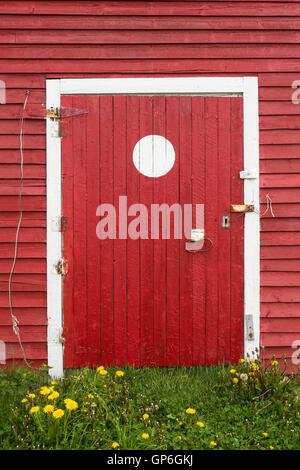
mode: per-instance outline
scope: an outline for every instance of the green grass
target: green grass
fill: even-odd
[[[53,386],[60,396],[50,401],[48,395],[40,395],[41,386],[51,386],[51,381],[44,367],[36,372],[21,368],[11,371],[0,369],[0,449],[111,449],[114,442],[118,444],[118,449],[142,450],[189,449],[298,449],[300,440],[299,413],[299,378],[285,379],[277,365],[264,372],[256,371],[245,381],[240,379],[240,374],[252,371],[250,363],[227,367],[159,368],[123,368],[124,375],[120,377],[115,376],[116,368],[108,368],[105,376],[95,370],[85,369],[68,371],[63,379]],[[44,406],[51,403],[55,408],[64,410],[64,416],[56,419],[51,413],[44,413]],[[68,410],[64,401],[67,397],[78,403],[78,409]],[[39,406],[39,411],[30,414],[32,406]],[[188,408],[195,410],[194,414],[185,413]],[[36,394],[34,398],[29,398],[28,393]],[[150,435],[147,439],[142,438],[143,434]],[[238,378],[238,383],[233,383],[233,378]],[[143,418],[144,414],[150,415],[148,419]],[[230,373],[233,366],[237,371]],[[197,423],[201,422],[205,425],[201,427]],[[25,397],[28,401],[21,403]]]

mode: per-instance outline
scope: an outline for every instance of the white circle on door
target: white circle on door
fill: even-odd
[[[162,136],[158,135],[148,135],[139,140],[136,144],[133,151],[133,161],[137,170],[144,175],[150,177],[159,177],[167,174],[173,167],[175,160],[175,151],[173,146],[169,140]]]

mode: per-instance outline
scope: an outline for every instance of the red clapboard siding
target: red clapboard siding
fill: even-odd
[[[30,90],[28,108],[36,113],[45,101],[45,78],[128,76],[227,76],[256,75],[259,79],[261,202],[261,281],[262,343],[266,346],[264,357],[279,356],[283,353],[290,358],[293,351],[290,346],[294,337],[299,339],[300,297],[300,222],[300,106],[292,103],[292,81],[300,79],[300,4],[298,0],[233,1],[157,1],[153,2],[117,1],[26,1],[0,2],[0,78],[6,85],[6,105],[0,105],[0,330],[7,335],[8,360],[23,358],[20,349],[11,335],[8,311],[7,278],[13,254],[18,214],[18,197],[20,169],[19,124],[26,90]],[[45,223],[46,197],[46,158],[45,121],[37,116],[24,122],[24,162],[23,217],[16,271],[13,281],[13,301],[20,324],[29,328],[21,331],[27,358],[38,365],[47,359],[46,334],[46,284],[45,280],[46,238]],[[136,332],[137,343],[127,345],[128,361],[132,362],[140,345],[140,328],[148,338],[154,331],[143,331],[144,325],[139,324],[139,303],[135,286],[145,289],[144,303],[149,302],[146,291],[153,287],[151,271],[148,285],[139,286],[135,268],[139,256],[146,263],[143,252],[136,251],[128,239],[127,251],[130,262],[127,267],[128,315],[128,331]],[[100,341],[99,327],[105,343],[104,331],[109,325],[95,325],[97,298],[86,298],[92,317],[85,319],[94,325],[92,341]],[[88,283],[99,283],[103,297],[114,282],[113,278],[99,279],[96,264],[88,278]],[[179,305],[172,296],[166,300],[173,306],[174,319],[170,333],[179,342],[180,329],[175,320]],[[176,242],[166,248],[168,269],[172,270],[173,258],[180,256]],[[134,140],[139,134],[139,123],[135,114],[128,112]],[[110,142],[98,142],[96,136],[87,145],[110,152]],[[140,187],[138,180],[129,197],[135,200],[140,189],[150,197],[150,187]],[[101,249],[98,262],[111,263],[115,254]],[[119,269],[124,269],[121,246],[115,246]],[[116,300],[120,308],[116,326],[124,327],[123,307]],[[271,198],[275,219],[269,210],[265,215],[267,193]],[[176,362],[178,350],[167,350],[167,360]],[[110,195],[111,188],[108,182],[95,190]],[[174,181],[171,188],[163,188],[167,197],[179,181]],[[67,130],[77,133],[75,118]],[[117,110],[122,127],[122,99]],[[199,271],[196,283],[200,289],[203,273]],[[151,362],[151,358],[142,350],[143,360]],[[204,332],[195,330],[195,338],[201,338]],[[159,285],[163,280],[156,277],[153,282]],[[136,176],[127,173],[127,182]],[[117,343],[114,348],[125,354]],[[128,107],[134,107],[134,96]],[[91,350],[89,360],[95,361]],[[124,178],[121,172],[114,177]],[[79,165],[75,174],[81,174]],[[94,217],[88,211],[87,218]]]

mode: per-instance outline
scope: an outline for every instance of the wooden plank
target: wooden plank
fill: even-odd
[[[278,173],[281,174],[300,173],[300,159],[295,159],[281,158],[283,159],[265,160],[261,160],[260,165],[260,170],[261,174],[274,174]]]
[[[283,116],[285,115],[279,115],[261,116],[260,119],[260,129],[298,129],[300,126],[300,114],[296,115],[288,116],[290,115]]]
[[[212,96],[205,99],[205,156],[206,160],[205,167],[206,191],[205,198],[205,230],[207,235],[213,242],[214,248],[208,252],[202,254],[206,259],[206,316],[205,339],[205,363],[208,365],[217,364],[218,358],[217,354],[218,350],[218,316],[216,313],[216,306],[218,303],[219,280],[216,274],[216,269],[219,265],[218,250],[219,245],[218,234],[218,228],[216,224],[216,216],[218,213],[218,154],[219,150],[218,145],[218,100]]]
[[[119,197],[126,195],[127,189],[127,177],[126,173],[127,169],[126,138],[126,98],[123,96],[113,96],[113,143],[114,173],[113,177],[114,187],[114,205],[119,216],[119,220],[117,224],[118,230],[118,238],[113,240],[114,248],[114,263],[113,267],[114,271],[114,334],[113,338],[114,344],[115,357],[114,361],[116,365],[120,366],[127,363],[127,240],[127,223],[125,228],[122,221],[120,224],[120,210],[123,222],[125,209],[120,206]]]
[[[245,73],[253,72],[251,73],[265,72],[269,70],[280,72],[292,71],[295,72],[300,72],[300,58],[279,60],[280,59],[270,59],[225,59],[221,61],[218,59],[177,59],[172,61],[165,59],[154,59],[150,61],[138,59],[126,59],[122,60],[112,59],[95,60],[89,59],[88,60],[72,59],[65,61],[54,59],[50,60],[34,59],[20,59],[17,61],[12,61],[4,59],[0,60],[0,66],[8,73],[60,73],[78,73],[78,70],[85,70],[85,73],[116,73],[116,72],[124,74],[149,73],[153,74],[176,73],[193,73],[210,72],[212,73],[224,71],[224,65],[226,71]],[[299,28],[300,26],[300,17],[299,19]]]
[[[87,188],[86,197],[87,202],[86,211],[87,222],[86,242],[87,246],[86,251],[87,257],[86,261],[87,265],[87,354],[89,367],[94,367],[100,364],[100,326],[101,328],[100,318],[100,242],[96,235],[96,210],[100,200],[100,137],[99,133],[100,125],[100,107],[99,96],[86,96],[86,102],[88,113],[86,117],[86,126],[87,138],[86,181]]]
[[[46,308],[34,308],[14,308],[14,314],[18,320],[20,325],[47,325],[47,312]],[[5,325],[12,326],[12,321],[10,311],[8,307],[3,309],[3,306],[0,310],[1,325]]]
[[[261,220],[261,226],[271,227],[277,225],[273,225],[266,222],[268,219],[272,219],[276,224],[280,224],[277,219],[284,218],[295,218],[299,217],[300,211],[300,205],[296,203],[289,204],[287,203],[272,204],[273,213],[276,218],[276,223],[269,209],[266,213],[267,207],[265,200],[264,203],[261,204],[260,211],[262,215]]]
[[[14,273],[17,274],[24,273],[28,274],[39,273],[46,273],[46,259],[32,259],[18,259],[15,266]],[[13,260],[4,258],[6,259],[0,259],[0,273],[10,273]]]
[[[141,304],[140,308],[141,314],[141,366],[152,366],[154,363],[154,268],[153,264],[154,254],[153,243],[151,239],[147,240],[141,240],[140,249],[141,277],[141,282],[140,286],[141,292]],[[140,97],[140,138],[149,135],[153,135],[153,97]],[[146,205],[148,209],[148,216],[153,199],[154,194],[153,183],[153,179],[140,175],[140,202]],[[150,238],[151,234],[149,219],[148,217],[149,228],[148,232]]]
[[[261,249],[261,259],[296,259],[300,258],[300,246],[262,246]]]
[[[30,150],[23,150],[24,164],[24,172],[26,164],[46,164],[46,156],[44,150],[39,150],[34,149]],[[20,164],[20,154],[19,149],[14,150],[10,149],[3,150],[3,148],[0,152],[0,164]],[[0,109],[1,112],[1,106]]]
[[[264,333],[292,333],[296,332],[300,333],[300,318],[262,318],[261,323],[261,332]]]
[[[232,162],[231,140],[236,138],[234,134],[235,130],[230,128],[231,118],[231,98],[218,98],[218,118],[219,122],[218,129],[218,154],[217,158],[218,172],[218,180],[217,187],[223,189],[218,191],[218,210],[217,214],[218,234],[218,263],[217,267],[218,273],[219,291],[219,295],[217,307],[218,313],[218,328],[217,332],[218,344],[218,362],[229,362],[231,359],[231,290],[235,286],[232,286],[231,271],[231,231],[234,227],[230,230],[222,228],[222,219],[223,215],[229,215],[228,208],[228,202],[232,200],[230,181],[233,176],[236,181],[236,174],[232,174],[231,164],[234,169],[237,163],[235,158]],[[206,236],[210,237],[209,232]],[[231,138],[231,131],[233,134]]]
[[[46,131],[45,121],[39,120],[27,120],[24,127],[24,133],[29,134],[40,134],[44,135]],[[20,131],[20,121],[9,119],[5,120],[1,120],[0,133],[3,134],[8,134],[19,135]]]
[[[260,145],[260,158],[263,159],[281,159],[285,157],[288,158],[293,158],[298,159],[300,156],[300,145],[291,144],[287,145],[281,145],[277,144],[275,145],[271,144],[273,145]]]
[[[299,287],[279,287],[281,286],[275,288],[275,290],[273,286],[271,287],[261,287],[261,302],[274,302],[276,303],[281,302],[285,303],[286,302],[300,302],[300,291]]]
[[[193,358],[193,324],[192,311],[193,307],[192,302],[192,285],[191,281],[192,265],[192,257],[185,251],[185,238],[180,241],[180,361],[179,365],[191,365]],[[184,204],[190,204],[192,199],[191,184],[191,168],[192,133],[191,110],[191,97],[180,97],[179,101],[180,111],[179,136],[179,150],[180,166],[179,173],[180,177],[179,190],[179,198],[181,207],[184,207]]]
[[[29,326],[23,325],[19,327],[21,340],[25,342],[35,343],[36,342],[41,342],[45,343],[47,339],[47,328],[44,326],[39,326],[41,325],[35,326],[31,325]],[[4,326],[0,325],[0,336],[3,341],[15,343],[19,341],[13,330],[10,326]]]
[[[244,342],[244,246],[244,217],[232,222],[230,230],[231,232],[231,353],[230,358],[233,363],[237,362],[243,356]],[[244,190],[244,186],[242,181],[239,177],[239,168],[243,168],[243,101],[239,98],[231,98],[231,183],[231,200],[243,200]]]
[[[212,44],[208,45],[196,44],[176,44],[125,44],[123,38],[123,44],[111,45],[113,44],[97,45],[93,44],[87,45],[76,45],[76,54],[74,58],[74,45],[42,45],[38,44],[32,45],[7,45],[0,49],[0,59],[12,59],[16,60],[33,59],[51,60],[56,59],[134,59],[184,59],[239,59],[254,58],[281,59],[298,58],[300,54],[300,45],[296,44],[292,47],[288,45],[249,44],[245,45],[235,44]],[[262,87],[260,90],[259,99],[269,100],[288,100],[291,94],[291,87]],[[24,102],[24,90],[7,89],[7,103],[13,103]],[[32,103],[38,103],[44,96],[44,90],[34,89],[30,97]]]
[[[46,363],[47,361],[47,347],[46,343],[36,343],[24,342],[23,346],[26,358],[30,361],[31,364],[34,368]],[[22,352],[19,344],[13,343],[6,343],[6,353],[8,366],[11,360],[13,366],[16,367],[16,365],[24,365],[23,361],[17,361],[23,358]]]
[[[55,5],[48,1],[39,1],[31,2],[27,4],[20,1],[15,1],[8,3],[3,3],[0,7],[0,14],[32,15],[50,15],[54,13],[59,16],[64,15],[102,16],[135,15],[162,15],[166,16],[181,15],[189,16],[190,15],[203,17],[208,16],[224,16],[224,8],[228,16],[293,16],[299,15],[299,7],[295,0],[290,0],[284,4],[276,4],[276,0],[272,3],[268,0],[263,2],[252,0],[246,4],[240,1],[222,2],[215,1],[211,2],[198,2],[194,1],[172,2],[167,1],[159,2],[142,2],[128,1],[96,2],[86,1],[84,5],[78,1],[74,2],[73,7],[66,1],[56,1]]]
[[[36,165],[24,164],[23,169],[23,179],[45,179],[46,168],[45,165]],[[6,179],[15,179],[20,177],[20,165],[8,164],[1,164],[0,168],[1,170],[1,178]]]
[[[26,196],[23,192],[22,199],[22,205],[24,211],[46,211],[46,201],[44,196]],[[18,211],[18,195],[12,196],[11,194],[7,196],[0,196],[0,211],[14,211],[14,212]]]
[[[296,271],[300,272],[300,259],[284,259],[280,260],[261,260],[261,271],[287,271],[291,272]]]
[[[46,212],[23,212],[22,221],[22,227],[31,227],[33,228],[38,227],[46,227]],[[2,219],[0,221],[0,227],[17,227],[19,220],[19,214],[14,212],[1,212]]]
[[[260,280],[261,286],[300,286],[300,272],[289,272],[285,271],[287,272],[261,272]]]
[[[218,44],[222,43],[231,44],[291,44],[295,45],[300,43],[300,34],[298,31],[278,30],[263,30],[259,29],[245,30],[201,30],[169,29],[167,24],[165,29],[160,29],[158,35],[156,30],[146,29],[139,29],[139,24],[136,29],[132,28],[124,29],[102,29],[96,30],[90,29],[78,29],[75,36],[73,30],[59,30],[59,44],[153,44]],[[46,35],[43,30],[0,30],[0,43],[5,44],[58,44],[58,39],[57,31],[54,29],[48,29]],[[27,84],[32,88],[42,88],[39,77],[37,77]],[[283,77],[282,79],[270,77],[270,82],[287,84]],[[264,87],[266,82],[269,76],[263,76]],[[14,80],[15,86],[19,85],[18,79]]]
[[[282,245],[280,246],[289,245],[295,246],[296,245],[300,245],[300,233],[298,232],[281,232],[283,233],[277,232],[262,232],[261,235],[261,246],[275,246]]]
[[[196,226],[196,204],[203,204],[203,211],[205,208],[204,204],[206,191],[205,166],[206,157],[205,152],[205,98],[201,97],[193,97],[191,101],[191,153],[191,183],[192,197],[191,202],[193,206],[193,227],[198,228],[206,228],[202,227]],[[206,258],[196,255],[191,254],[192,268],[192,302],[193,314],[192,318],[193,344],[193,365],[204,365],[206,351],[205,351],[206,303],[206,287],[205,283],[206,271]]]
[[[295,302],[291,302],[287,303],[281,302],[276,303],[272,302],[261,302],[261,316],[269,318],[278,318],[276,317],[284,318],[288,318],[290,317],[295,318],[299,318],[299,313],[300,303]]]
[[[87,250],[86,246],[87,228],[87,203],[86,199],[87,185],[87,130],[86,115],[82,115],[73,120],[73,152],[76,151],[76,157],[73,161],[74,181],[74,196],[73,203],[74,257],[73,280],[74,284],[73,291],[74,339],[74,346],[75,350],[73,362],[73,367],[81,367],[88,364],[87,347],[87,330],[88,326],[87,311]],[[80,109],[86,109],[87,103],[87,97],[80,95],[73,98],[73,107]]]
[[[259,102],[259,111],[260,115],[277,115],[282,116],[280,115],[288,116],[299,115],[299,106],[293,103],[291,98],[287,101],[267,101],[269,100]],[[291,87],[291,95],[294,90]]]
[[[179,364],[180,338],[180,274],[179,270],[180,266],[180,240],[174,238],[174,232],[166,244],[166,305],[167,309],[166,330],[166,363],[170,366],[176,366]],[[179,154],[180,144],[180,135],[179,131],[180,121],[180,102],[179,97],[172,96],[166,98],[166,137],[173,145],[175,152],[175,160],[173,168],[167,175],[166,190],[166,197],[165,202],[171,207],[173,203],[179,202],[179,192],[180,180],[179,176],[180,162]]]
[[[103,365],[111,365],[114,361],[114,343],[112,339],[114,334],[114,305],[113,301],[114,283],[113,265],[114,263],[113,240],[107,238],[104,240],[99,240],[100,246],[100,261],[101,265],[106,267],[105,271],[101,269],[100,288],[101,310],[100,309],[101,319],[101,343],[100,360]],[[114,203],[113,186],[112,182],[114,181],[113,177],[114,173],[113,166],[113,104],[111,96],[101,96],[100,99],[100,203]]]
[[[300,199],[300,190],[297,188],[271,188],[264,189],[266,188],[261,188],[260,195],[260,201],[263,203],[267,202],[266,201],[266,195],[267,193],[271,197],[272,203],[298,203]]]
[[[25,228],[21,227],[19,235],[19,243],[26,242],[46,242],[46,230],[43,228],[36,228],[34,232],[31,228]],[[0,243],[7,242],[15,242],[16,230],[15,228],[6,228],[5,231],[0,230]]]
[[[14,89],[8,88],[6,91],[6,103],[9,104],[13,104],[20,103],[23,105],[25,99],[27,89]],[[30,90],[29,101],[30,99],[30,105],[35,104],[40,104],[44,102],[45,100],[45,90],[32,89],[34,90]],[[21,57],[17,55],[16,55],[15,59],[21,59]],[[0,56],[1,58],[1,53]]]
[[[40,307],[46,307],[47,301],[45,292],[15,292],[13,298],[13,306],[17,308],[21,308],[26,307],[26,308],[35,307],[33,308]],[[9,304],[8,301],[8,292],[0,292],[0,307],[7,308]]]
[[[140,355],[141,341],[140,333],[141,313],[140,309],[141,287],[141,267],[140,250],[141,240],[132,238],[130,235],[127,241],[127,314],[128,342],[128,363],[135,366],[139,366],[141,359]],[[139,97],[135,96],[128,96],[126,109],[127,115],[127,133],[126,137],[127,167],[127,195],[128,207],[140,201],[140,174],[136,169],[132,160],[132,153],[136,143],[140,140],[139,117]],[[128,217],[128,223],[129,227],[131,222],[136,217]],[[139,213],[134,214],[138,217]]]
[[[23,184],[22,195],[26,196],[30,195],[31,196],[35,195],[38,196],[46,194],[45,180],[24,180]],[[19,192],[20,184],[20,180],[7,180],[3,179],[5,180],[0,180],[0,196],[18,196]]]
[[[277,213],[275,219],[271,218],[266,219],[262,218],[261,221],[261,230],[264,232],[268,231],[269,232],[274,232],[295,231],[300,231],[300,222],[299,218],[283,218],[277,219]],[[288,214],[285,215],[288,217]]]
[[[29,259],[38,258],[46,258],[46,243],[18,243],[18,259],[23,258],[31,258]],[[0,243],[0,258],[4,259],[7,258],[13,258],[14,252],[14,247],[15,249],[14,243]]]
[[[166,335],[167,331],[166,326],[167,319],[166,302],[166,257],[168,240],[163,239],[163,228],[160,229],[159,239],[153,239],[153,258],[154,280],[154,362],[156,366],[166,366]],[[166,136],[166,97],[162,96],[153,96],[153,135]],[[154,178],[153,195],[153,204],[160,204],[165,203],[167,191],[166,187],[168,175],[158,178]]]
[[[46,279],[46,275],[34,274],[14,274],[12,280],[12,292],[23,291],[35,292],[33,291],[41,292],[46,292],[47,286]],[[0,291],[7,292],[8,290],[9,274],[0,274]]]
[[[274,145],[279,144],[289,144],[287,145],[295,144],[300,144],[299,133],[297,130],[291,129],[285,129],[281,130],[260,130],[260,140],[261,144],[270,144]]]
[[[24,149],[33,149],[37,150],[46,148],[46,141],[45,136],[35,135],[24,135],[24,139],[23,141],[24,145]],[[19,135],[0,135],[0,149],[19,149]]]
[[[74,266],[76,262],[74,258],[74,191],[74,161],[75,155],[73,151],[73,132],[74,120],[72,120],[67,136],[62,139],[61,154],[62,167],[61,171],[62,175],[62,216],[67,217],[68,225],[68,229],[63,234],[63,256],[68,262],[68,271],[63,280],[63,335],[65,339],[64,352],[64,368],[72,367],[75,363],[74,355],[75,353],[75,330],[74,307]],[[61,106],[73,107],[73,101],[72,96],[61,96]]]
[[[262,346],[269,347],[283,347],[287,346],[291,347],[292,343],[297,340],[299,340],[299,332],[288,333],[284,332],[273,332],[271,333],[262,333],[261,336],[261,342]]]

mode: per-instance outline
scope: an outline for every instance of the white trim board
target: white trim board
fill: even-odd
[[[47,80],[47,108],[60,106],[60,96],[76,94],[136,94],[140,95],[155,94],[168,95],[175,94],[189,95],[242,96],[244,107],[244,169],[254,170],[259,174],[258,82],[257,77],[193,77],[177,78],[111,78],[63,79]],[[51,368],[49,373],[55,377],[63,376],[63,348],[60,342],[60,336],[62,329],[62,283],[60,275],[56,274],[54,266],[62,255],[62,233],[52,231],[52,220],[61,215],[61,139],[51,136],[51,130],[54,124],[47,121],[47,297],[48,319],[48,364]],[[260,340],[260,226],[259,214],[259,178],[244,179],[244,204],[254,204],[256,212],[245,214],[244,233],[244,357],[256,355],[255,350],[259,350]],[[247,335],[246,316],[252,315],[254,335],[254,339],[248,340]]]

